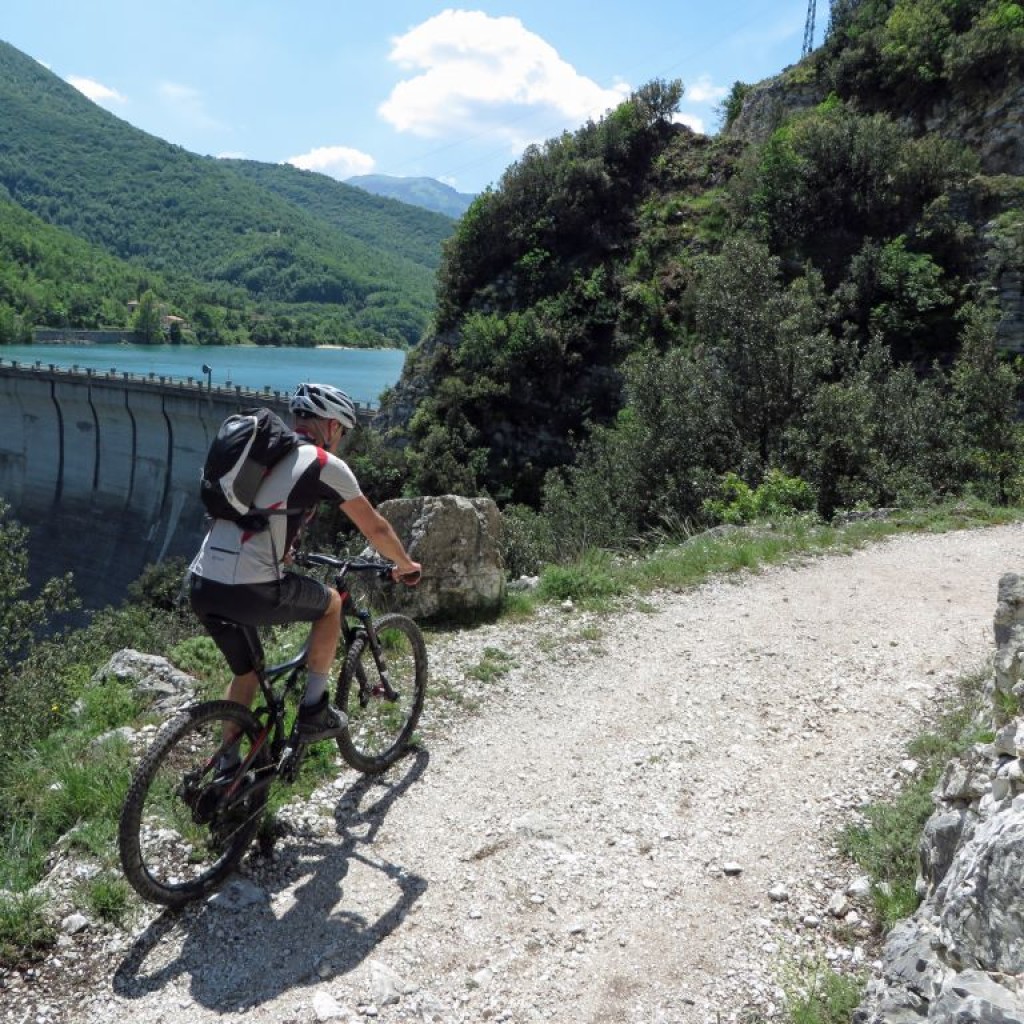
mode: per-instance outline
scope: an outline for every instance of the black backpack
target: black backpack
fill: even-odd
[[[284,423],[280,417],[268,408],[258,408],[231,415],[223,421],[209,449],[202,473],[200,496],[207,513],[212,517],[234,521],[246,529],[261,530],[266,528],[268,514],[289,514],[301,510],[293,509],[258,510],[252,506],[259,486],[276,463],[302,443],[302,439]]]

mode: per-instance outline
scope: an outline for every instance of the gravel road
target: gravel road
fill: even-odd
[[[94,927],[63,937],[57,960],[8,993],[6,1019],[121,1024],[349,1020],[582,1024],[704,1024],[775,1019],[792,966],[806,958],[844,970],[869,969],[874,948],[849,867],[835,854],[834,835],[864,801],[892,792],[910,771],[904,744],[963,674],[982,668],[991,652],[997,584],[1002,573],[1024,569],[1024,527],[1016,526],[892,539],[863,550],[716,581],[692,590],[654,595],[642,608],[603,617],[555,607],[527,622],[429,636],[432,679],[447,699],[431,701],[427,748],[374,784],[343,770],[336,781],[287,813],[289,829],[270,861],[254,862],[219,897],[179,915],[153,913],[127,933]],[[506,671],[487,683],[466,674],[483,661]]]

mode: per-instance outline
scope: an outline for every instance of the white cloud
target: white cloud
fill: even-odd
[[[674,123],[685,125],[694,131],[701,134],[705,134],[704,119],[696,115],[685,113],[676,113],[672,119]]]
[[[158,87],[159,96],[166,106],[170,108],[175,115],[196,127],[217,129],[221,127],[218,121],[207,112],[202,94],[193,87],[164,80]]]
[[[559,56],[555,49],[513,17],[491,17],[479,11],[446,10],[392,40],[390,59],[411,74],[396,85],[378,113],[397,130],[429,138],[486,134],[504,139],[513,148],[521,148],[539,135],[546,138],[561,128],[574,128],[591,118],[598,118],[628,96],[632,88],[623,82],[606,89],[583,75]],[[532,129],[524,123],[528,119],[535,125]]]
[[[95,103],[102,105],[119,105],[127,102],[126,98],[115,90],[104,85],[92,79],[79,76],[72,75],[67,77],[66,81]]]
[[[288,158],[285,162],[299,168],[324,173],[341,181],[349,177],[372,173],[375,166],[374,158],[358,150],[342,146],[327,146],[316,148],[305,154]]]
[[[686,83],[684,94],[684,101],[699,103],[719,102],[727,96],[730,91],[730,87],[714,85],[709,75],[703,75],[692,84]]]

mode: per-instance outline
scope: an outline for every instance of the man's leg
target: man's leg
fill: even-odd
[[[242,675],[235,675],[225,691],[225,699],[242,704],[247,707],[251,707],[258,688],[258,678],[255,671],[250,671]]]
[[[254,670],[241,675],[234,676],[225,691],[225,698],[250,708],[258,688],[258,677]],[[222,732],[222,752],[219,766],[222,771],[230,771],[239,760],[238,742],[241,730],[234,724],[225,720]]]
[[[309,653],[307,659],[307,685],[301,703],[307,707],[314,706],[322,700],[329,684],[329,674],[336,653],[341,631],[341,598],[337,591],[332,589],[328,606],[322,617],[314,622],[311,630]]]
[[[332,589],[328,606],[322,617],[315,621],[312,627],[310,637],[310,647],[307,662],[309,670],[324,673],[329,672],[336,653],[341,631],[341,598],[337,591]]]

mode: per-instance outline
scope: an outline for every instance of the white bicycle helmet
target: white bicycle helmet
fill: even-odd
[[[290,400],[289,407],[293,413],[338,421],[347,429],[355,429],[357,418],[354,403],[343,391],[329,385],[310,383],[304,383],[299,385]]]

